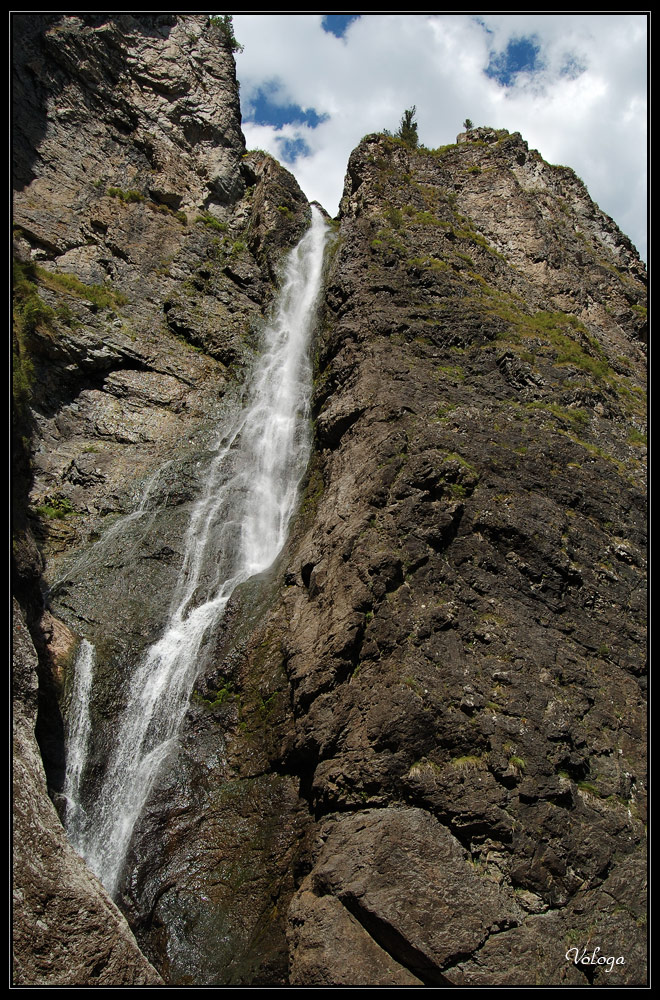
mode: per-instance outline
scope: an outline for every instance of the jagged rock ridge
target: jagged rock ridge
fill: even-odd
[[[368,136],[351,156],[326,286],[315,386],[316,451],[293,536],[276,572],[237,591],[217,638],[213,669],[200,678],[177,753],[135,835],[131,878],[120,901],[145,952],[168,983],[293,985],[637,985],[644,982],[644,480],[645,274],[635,250],[567,168],[552,168],[516,134],[477,128],[442,150],[411,150],[390,137]],[[30,16],[20,21],[17,95],[26,105],[17,146],[17,350],[18,464],[26,462],[25,425],[30,421],[30,509],[18,502],[18,583],[40,654],[40,741],[55,798],[63,766],[54,693],[63,693],[76,634],[99,644],[105,675],[124,670],[156,634],[180,559],[179,542],[215,421],[239,383],[283,248],[296,241],[309,210],[295,182],[273,161],[244,151],[231,56],[201,16]],[[611,972],[566,961],[567,948],[591,943],[626,961]],[[135,510],[146,485],[154,522],[148,533],[108,533],[118,516]],[[96,712],[112,717],[121,707],[101,684]],[[54,586],[44,612],[34,588],[39,578]],[[97,778],[105,747],[95,748]]]

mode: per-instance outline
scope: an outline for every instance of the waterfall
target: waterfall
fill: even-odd
[[[145,654],[130,679],[126,706],[117,728],[116,745],[97,798],[84,814],[75,809],[76,822],[69,828],[73,843],[110,892],[115,892],[135,825],[153,787],[158,770],[176,740],[199,671],[204,640],[211,626],[218,621],[235,587],[271,565],[282,548],[310,450],[309,411],[311,372],[308,348],[321,280],[324,248],[328,230],[320,212],[312,206],[312,226],[290,254],[275,311],[265,330],[263,351],[254,371],[246,404],[221,437],[206,476],[206,489],[195,505],[185,537],[183,562],[162,636]]]
[[[74,682],[69,711],[67,735],[67,760],[65,781],[63,791],[66,807],[66,825],[71,839],[76,840],[84,828],[85,814],[81,804],[80,787],[82,775],[85,767],[91,726],[89,708],[95,661],[95,651],[93,646],[88,640],[82,639],[78,650],[73,670]]]

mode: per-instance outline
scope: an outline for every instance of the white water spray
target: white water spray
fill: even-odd
[[[309,453],[309,406],[311,371],[308,350],[316,302],[320,288],[324,248],[328,229],[319,211],[312,206],[312,226],[289,258],[275,316],[266,329],[264,351],[257,365],[247,403],[222,438],[207,474],[207,486],[192,515],[186,536],[183,562],[163,635],[147,652],[132,677],[125,710],[119,724],[115,750],[97,800],[84,814],[78,809],[76,825],[69,830],[74,844],[110,892],[115,892],[135,825],[153,787],[157,772],[177,737],[200,666],[202,646],[210,627],[219,619],[235,587],[271,565],[282,548]]]
[[[74,686],[71,698],[68,721],[66,777],[63,790],[66,806],[66,824],[70,835],[73,839],[83,831],[85,823],[84,812],[81,804],[80,787],[82,777],[86,764],[91,724],[89,709],[95,661],[95,651],[92,644],[83,638],[78,649],[74,667]]]

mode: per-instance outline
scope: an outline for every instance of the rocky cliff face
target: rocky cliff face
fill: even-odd
[[[63,713],[67,706],[71,665],[81,636],[100,644],[102,666],[93,711],[98,730],[90,782],[103,768],[108,745],[103,727],[117,718],[117,685],[102,682],[130,669],[142,649],[158,634],[181,557],[181,540],[219,419],[230,401],[240,395],[263,315],[271,299],[282,253],[296,242],[309,221],[309,207],[293,177],[263,154],[245,154],[233,60],[226,38],[202,16],[27,15],[15,18],[15,80],[14,489],[16,585],[39,656],[39,708],[36,728],[51,794],[58,803],[64,776]],[[32,910],[16,907],[20,949],[29,948]],[[75,965],[56,972],[58,982],[88,982]],[[48,932],[69,945],[72,928],[52,923]],[[85,926],[76,947],[93,952]],[[138,525],[130,516],[142,510],[147,516]],[[56,838],[59,823],[47,801]],[[43,777],[34,772],[31,779],[41,788]]]
[[[169,984],[338,985],[628,985],[644,983],[645,272],[633,248],[569,169],[549,166],[516,135],[477,128],[442,150],[411,150],[393,138],[368,136],[352,154],[326,283],[315,378],[315,450],[289,546],[272,572],[237,589],[213,641],[211,665],[199,679],[178,746],[137,828],[120,903],[145,954]],[[39,656],[39,740],[51,794],[57,803],[63,779],[62,717],[70,696],[71,662],[81,636],[99,651],[89,794],[99,781],[122,698],[115,683],[159,632],[181,561],[181,540],[222,413],[240,393],[283,252],[303,231],[310,209],[292,177],[269,158],[244,151],[233,65],[227,41],[199,15],[90,15],[16,18],[15,444],[17,585]],[[56,921],[47,930],[53,958],[46,972],[35,971],[29,905],[16,908],[20,982],[98,984],[98,972],[73,964]],[[565,953],[588,946],[625,961],[615,966],[574,964]],[[99,955],[105,931],[81,925],[75,946]],[[155,975],[134,946],[122,984]],[[40,791],[25,809],[48,813],[49,836],[61,837],[55,812]],[[37,697],[27,673],[19,673],[19,698]],[[44,788],[36,753],[30,754],[30,782]]]
[[[603,968],[571,965],[564,957],[570,946],[587,941],[626,961],[616,968],[620,983],[643,980],[644,698],[644,274],[632,246],[591,201],[572,171],[545,164],[518,136],[480,128],[440,151],[410,151],[394,140],[372,135],[351,156],[342,206],[341,236],[329,275],[317,387],[315,520],[297,542],[277,623],[288,625],[281,655],[292,693],[296,732],[289,759],[297,761],[319,830],[312,866],[289,910],[294,982],[375,981],[395,960],[427,985],[610,982]],[[383,949],[352,968],[339,944],[351,919]]]

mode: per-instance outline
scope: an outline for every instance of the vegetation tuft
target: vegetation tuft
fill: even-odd
[[[223,233],[227,233],[229,229],[228,224],[218,219],[210,212],[204,212],[195,217],[195,223],[202,224],[208,228]]]
[[[233,22],[233,16],[230,14],[210,14],[209,19],[210,25],[217,30],[224,43],[232,53],[243,52],[244,48],[237,40],[234,33]]]
[[[106,189],[106,193],[107,195],[118,199],[125,203],[141,202],[145,200],[145,196],[139,191],[135,189],[124,190],[120,188],[111,186]]]

